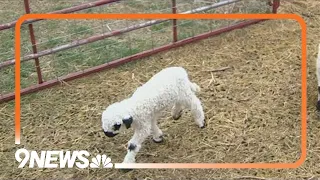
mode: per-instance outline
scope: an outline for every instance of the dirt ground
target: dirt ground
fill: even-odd
[[[140,84],[145,82],[157,72],[166,67],[173,66],[182,66],[190,73],[190,79],[201,86],[202,91],[199,95],[204,107],[208,125],[206,129],[198,129],[187,111],[180,120],[174,122],[168,113],[160,120],[159,125],[166,135],[164,143],[156,144],[149,139],[144,144],[137,157],[137,162],[196,162],[229,163],[259,162],[272,163],[279,162],[294,163],[300,156],[300,140],[301,136],[300,113],[301,86],[300,69],[301,56],[300,27],[297,22],[289,20],[277,20],[265,22],[208,39],[131,63],[81,79],[69,82],[63,86],[48,89],[41,92],[23,97],[21,110],[22,134],[21,145],[14,145],[14,103],[5,103],[0,106],[1,179],[44,179],[48,178],[67,179],[211,179],[265,179],[269,178],[282,179],[308,179],[320,176],[320,121],[314,109],[317,97],[317,88],[315,72],[315,60],[320,37],[320,16],[319,12],[320,2],[313,0],[298,0],[294,1],[283,1],[279,13],[296,13],[303,16],[308,26],[308,150],[306,162],[297,169],[231,169],[197,170],[136,170],[126,173],[113,169],[19,169],[13,155],[17,149],[23,147],[34,150],[86,150],[93,154],[104,153],[110,156],[113,163],[122,161],[126,152],[126,144],[132,134],[132,130],[113,138],[106,138],[101,129],[100,115],[103,109],[109,104],[129,96]],[[211,73],[207,70],[230,66],[231,68],[225,71]]]

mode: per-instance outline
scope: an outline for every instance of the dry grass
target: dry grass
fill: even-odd
[[[208,121],[207,128],[200,130],[193,122],[189,113],[184,114],[180,120],[174,122],[167,113],[160,121],[160,127],[167,136],[163,144],[155,144],[150,140],[146,141],[137,158],[138,162],[230,162],[294,162],[299,158],[300,150],[300,48],[300,28],[297,22],[286,20],[269,21],[228,33],[148,58],[124,65],[118,68],[103,72],[28,96],[22,97],[22,143],[18,146],[14,146],[13,121],[13,103],[0,104],[0,133],[1,151],[0,156],[2,167],[0,174],[1,179],[15,178],[34,179],[56,178],[73,179],[104,179],[108,178],[133,179],[208,179],[216,178],[223,179],[265,179],[269,178],[292,179],[308,179],[320,175],[320,145],[318,140],[320,135],[320,122],[315,113],[316,91],[316,84],[314,63],[309,63],[308,92],[308,156],[306,161],[300,168],[282,170],[278,169],[190,170],[135,170],[128,173],[123,173],[117,170],[73,169],[18,169],[14,156],[15,149],[23,147],[38,150],[73,150],[84,149],[93,154],[104,153],[110,156],[113,162],[121,162],[125,154],[125,144],[132,134],[132,130],[113,138],[108,138],[101,132],[100,119],[101,110],[109,104],[129,96],[141,83],[145,82],[154,74],[163,68],[170,66],[182,66],[188,70],[191,80],[201,85],[202,91],[200,95]],[[301,13],[308,24],[308,60],[312,62],[315,58],[319,36],[319,15],[317,14],[320,3],[315,1],[305,2],[301,0],[294,2],[284,2],[280,10],[284,13]],[[211,73],[206,71],[227,66],[232,68],[224,71]]]

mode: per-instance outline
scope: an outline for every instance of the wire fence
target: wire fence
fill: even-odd
[[[204,38],[215,33],[219,29],[227,29],[245,20],[127,20],[44,20],[22,25],[21,30],[21,82],[22,94],[26,94],[72,79],[107,68],[106,63],[115,62],[120,59],[125,59],[129,60],[153,54],[161,50],[165,46],[175,46],[191,41],[186,39],[198,36]],[[25,7],[25,12],[38,13],[45,13],[55,11],[67,13],[181,13],[275,13],[275,9],[279,6],[279,0],[240,0],[210,0],[206,1],[194,0],[164,0],[160,1],[148,0],[124,0],[74,1],[56,1],[52,4],[30,3],[28,0],[24,0],[24,4],[17,0],[13,5],[20,9]],[[11,19],[12,23],[5,23],[0,25],[0,37],[1,41],[0,48],[0,103],[14,99],[14,36],[14,20],[24,13],[17,11],[7,19],[0,17],[0,23]],[[123,33],[115,36],[115,31]],[[9,8],[10,4],[2,7]],[[146,50],[151,52],[143,54]],[[35,69],[35,62],[38,67]],[[0,12],[5,14],[5,10]],[[138,54],[139,56],[131,57]]]

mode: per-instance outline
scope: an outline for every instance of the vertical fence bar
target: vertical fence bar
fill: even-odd
[[[277,10],[280,5],[280,0],[273,0],[272,7],[272,11],[273,13],[277,13]]]
[[[32,45],[33,53],[36,54],[37,52],[36,42],[34,32],[32,23],[30,23],[29,25],[28,23],[29,32]],[[38,58],[34,58],[35,62],[36,72],[37,70],[38,82],[39,84],[43,83],[42,75],[40,65],[39,60]],[[24,0],[25,10],[26,14],[30,14],[30,9],[29,0]]]
[[[173,19],[173,42],[177,42],[178,41],[177,32],[177,19]],[[176,2],[176,0],[172,0],[172,13],[175,14],[177,13]]]

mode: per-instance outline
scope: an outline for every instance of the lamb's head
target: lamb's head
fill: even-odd
[[[108,137],[113,137],[119,134],[122,130],[130,128],[133,121],[132,117],[129,115],[123,106],[122,103],[117,102],[107,107],[106,110],[103,111],[102,116],[102,128],[104,132],[104,134]]]

